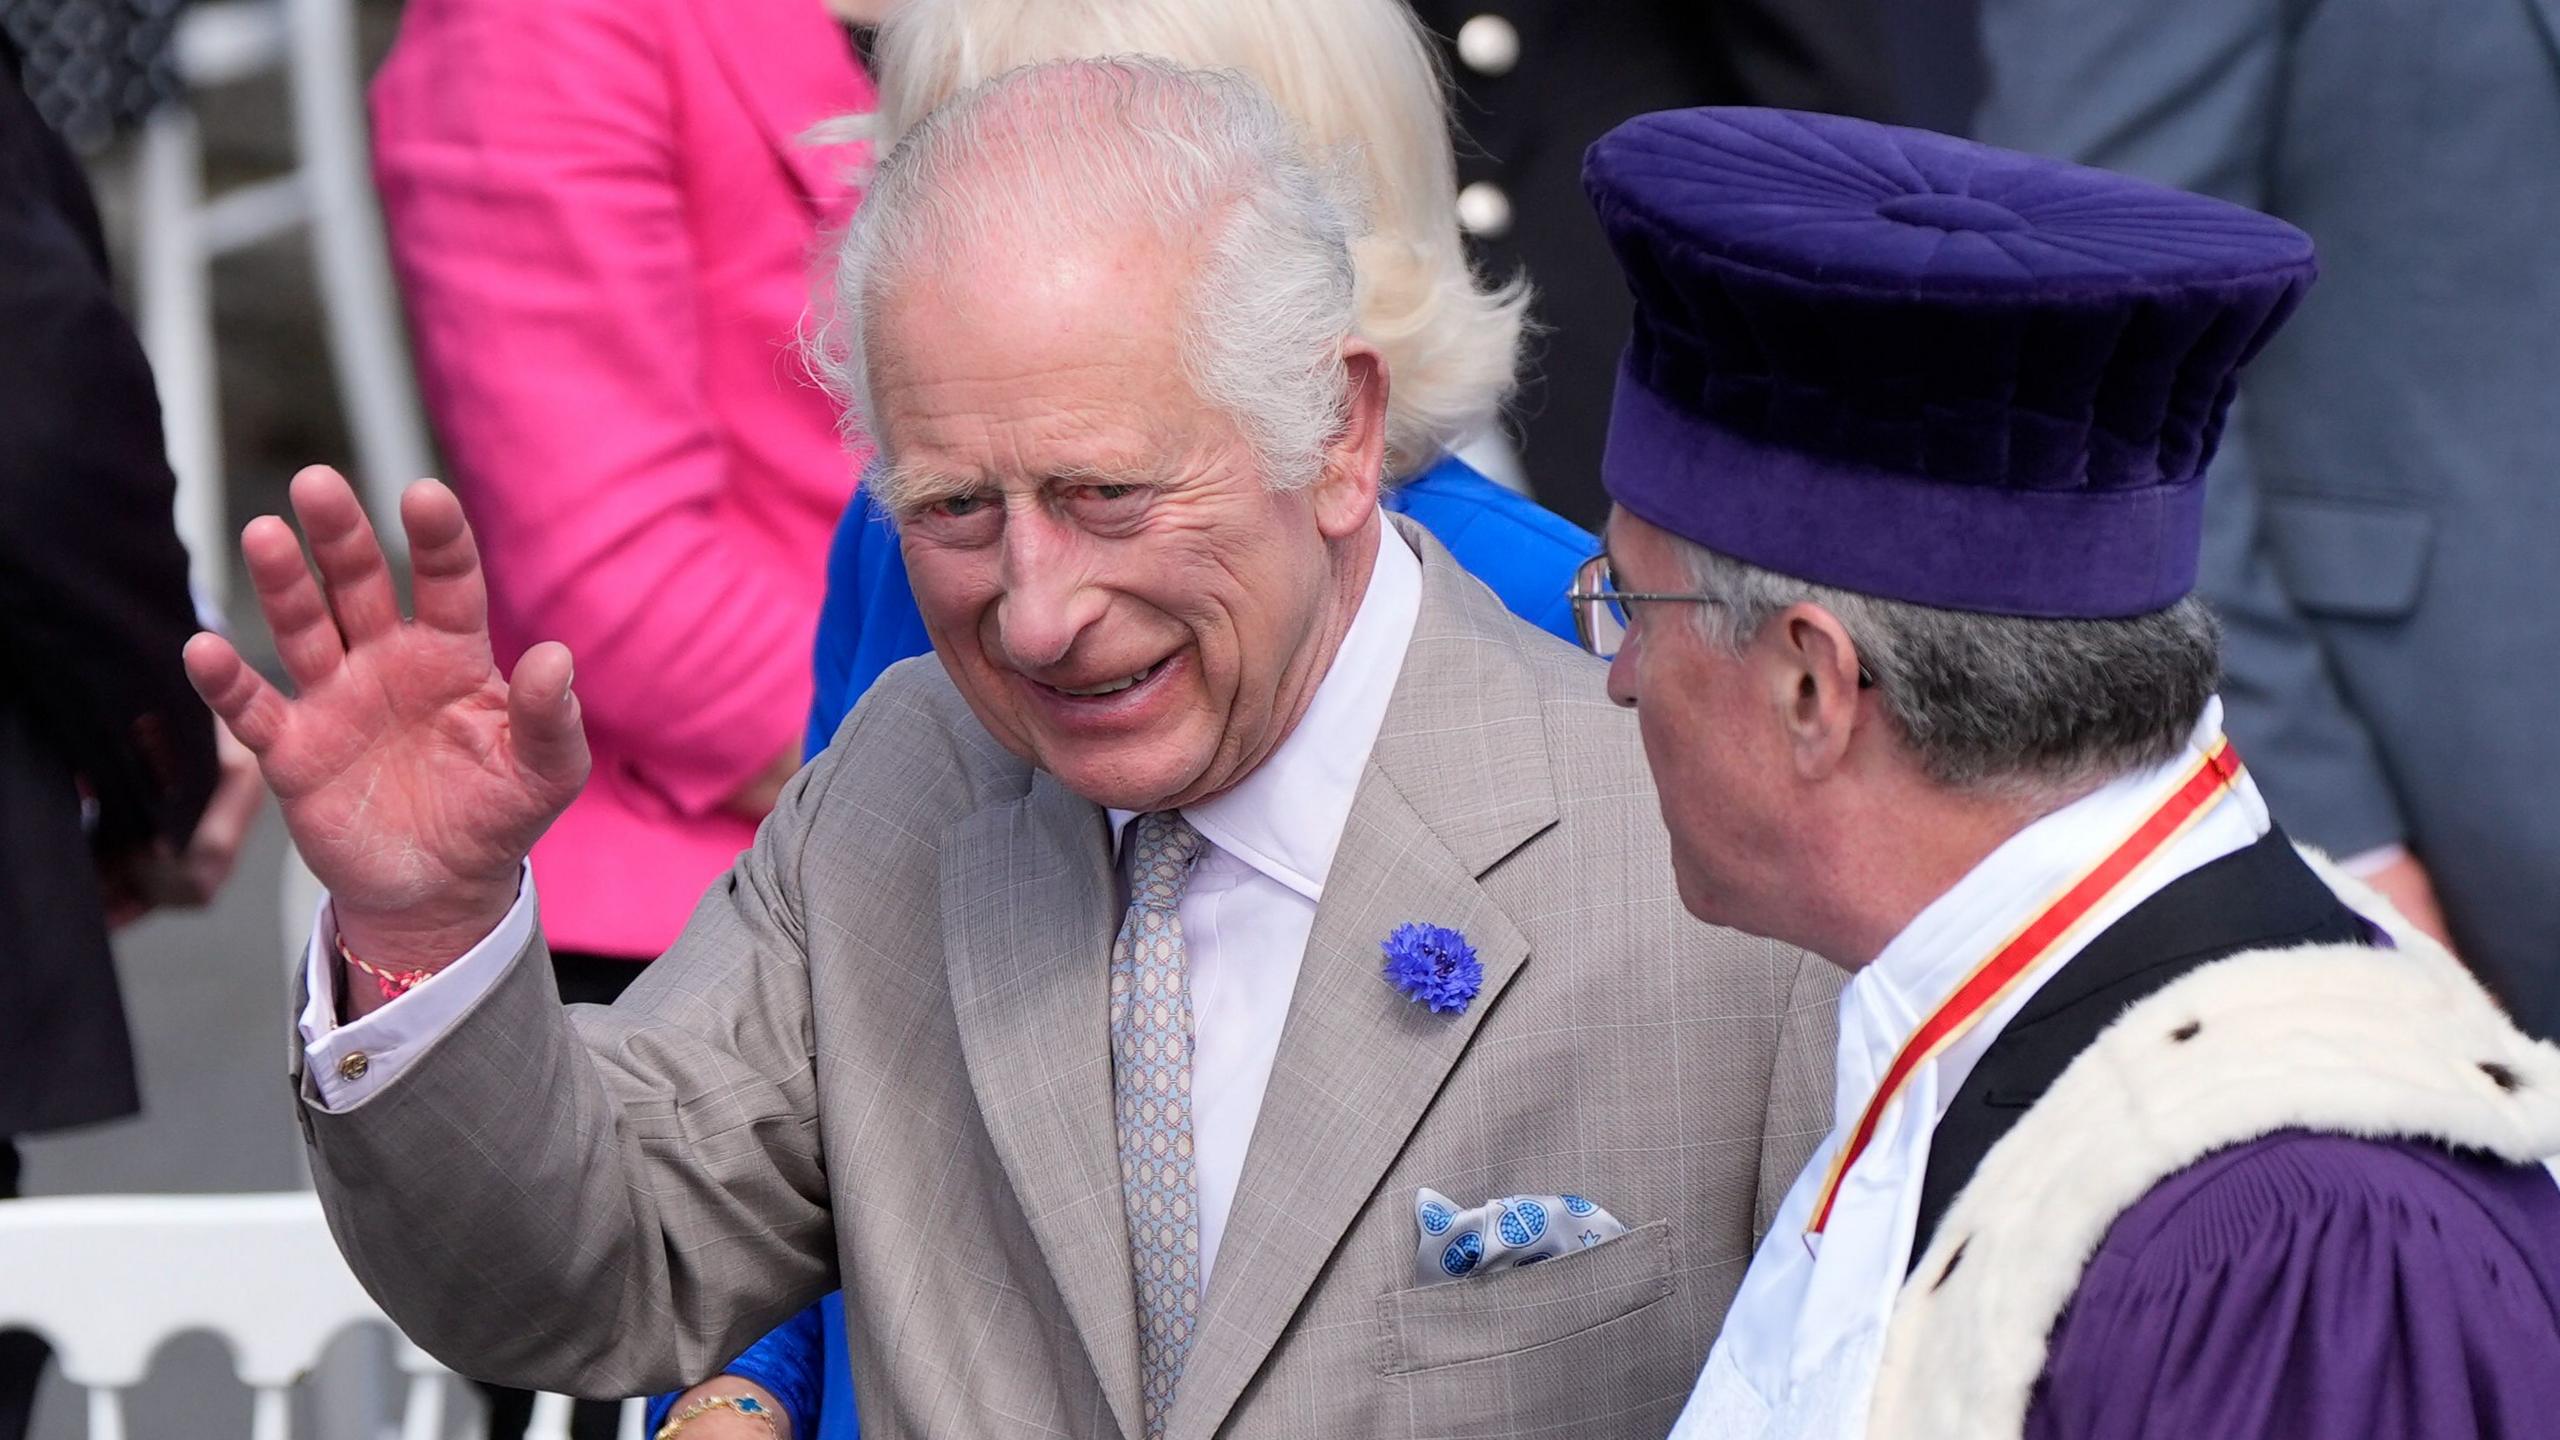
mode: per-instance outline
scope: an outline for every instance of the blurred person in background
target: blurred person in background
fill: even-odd
[[[78,153],[95,153],[181,91],[175,63],[174,38],[182,0],[0,0],[0,35],[17,50],[20,85],[39,116]]]
[[[1630,330],[1625,292],[1579,186],[1584,150],[1606,130],[1639,113],[1697,105],[1747,103],[1902,120],[1907,109],[1884,4],[1876,0],[1716,0],[1703,4],[1594,4],[1584,0],[1415,0],[1414,9],[1436,40],[1456,97],[1458,212],[1477,261],[1494,274],[1525,273],[1535,289],[1533,353],[1513,426],[1533,494],[1579,524],[1596,525],[1607,507],[1598,481],[1614,376]],[[1949,9],[1948,0],[1898,0],[1902,8]]]
[[[80,166],[19,85],[19,52],[0,33],[0,339],[12,360],[0,390],[0,938],[0,1199],[20,1193],[19,1136],[128,1116],[140,1109],[134,1062],[111,956],[109,932],[161,905],[204,905],[227,879],[263,797],[253,760],[217,726],[187,684],[178,654],[199,621],[172,515],[176,483],[166,464],[156,396],[140,343],[114,302],[98,218]],[[24,1434],[46,1349],[31,1336],[0,1334],[0,1440]]]
[[[595,778],[546,838],[540,859],[557,984],[567,1002],[610,1002],[644,962],[672,943],[699,892],[743,850],[797,762],[827,535],[854,488],[833,405],[794,354],[824,234],[850,217],[860,148],[803,143],[817,121],[870,108],[874,94],[859,50],[888,0],[413,0],[372,93],[375,168],[429,412],[488,556],[494,634],[505,657],[546,636],[577,648]],[[531,1402],[521,1395],[499,1399],[494,1434],[517,1434]],[[586,1406],[580,1435],[610,1435],[611,1410]]]
[[[1449,121],[1428,40],[1397,0],[908,0],[879,37],[878,142],[884,149],[947,96],[1021,63],[1089,55],[1154,54],[1186,64],[1240,69],[1266,87],[1318,147],[1331,147],[1361,164],[1372,228],[1354,244],[1361,332],[1385,357],[1389,376],[1386,509],[1422,523],[1517,615],[1567,640],[1574,635],[1566,591],[1592,536],[1480,474],[1450,451],[1490,427],[1514,384],[1527,297],[1522,283],[1488,284],[1471,268],[1457,222]],[[822,750],[852,707],[891,663],[931,652],[892,526],[876,506],[858,497],[837,533],[818,645],[808,748]],[[752,1395],[794,1417],[796,1433],[842,1440],[856,1433],[838,1297],[830,1297],[754,1346],[725,1377],[653,1407],[653,1422],[725,1393]],[[758,1423],[725,1411],[685,1422],[688,1440],[761,1434]]]
[[[2385,0],[2171,0],[2135,8],[2081,0],[1982,0],[1988,90],[1975,129],[1980,138],[2164,180],[2275,213],[2310,232],[2321,254],[2322,283],[2257,365],[2216,467],[2201,588],[2224,619],[2230,728],[2287,823],[2456,947],[2531,1033],[2560,1037],[2560,789],[2551,777],[2549,700],[2560,665],[2560,588],[2549,554],[2560,529],[2560,162],[2560,5],[2551,0],[2475,0],[2416,6]]]
[[[1815,951],[1842,969],[1832,1131],[1791,1189],[1747,1273],[1674,1440],[2545,1440],[2560,1398],[2559,1049],[2520,1034],[2452,955],[2286,836],[2222,728],[2214,617],[2192,594],[2210,465],[2240,378],[2313,282],[2312,241],[2282,221],[2148,182],[1920,131],[1799,113],[1708,109],[1639,119],[1595,146],[1586,173],[1640,309],[1609,448],[1610,541],[1579,593],[1593,650],[1614,655],[1608,692],[1638,718],[1688,912]]]
[[[1572,620],[1562,595],[1590,534],[1493,482],[1452,452],[1492,429],[1516,382],[1529,296],[1521,279],[1490,285],[1472,268],[1458,222],[1450,123],[1428,41],[1400,0],[909,0],[881,36],[878,141],[887,146],[948,95],[1013,66],[1038,60],[1129,53],[1161,55],[1187,64],[1240,69],[1264,85],[1318,145],[1360,162],[1371,208],[1369,233],[1357,241],[1362,333],[1385,355],[1391,378],[1387,509],[1424,524],[1519,616],[1570,640]],[[846,713],[888,665],[930,649],[886,516],[859,500],[836,535],[819,635],[808,748],[822,749]]]

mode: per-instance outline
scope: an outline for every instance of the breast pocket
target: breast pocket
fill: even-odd
[[[2264,500],[2264,530],[2272,562],[2295,606],[2308,615],[2357,620],[2391,620],[2406,617],[2417,605],[2429,567],[2434,521],[2425,510],[2397,505],[2271,494]]]
[[[1392,1293],[1380,1299],[1380,1373],[1392,1377],[1456,1366],[1556,1344],[1669,1299],[1675,1288],[1668,1221],[1655,1221],[1609,1242],[1550,1261]]]

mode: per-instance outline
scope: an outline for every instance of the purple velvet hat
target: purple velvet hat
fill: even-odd
[[[1609,495],[1632,514],[1723,554],[1803,579],[1929,606],[2025,616],[2118,617],[2158,611],[2188,593],[2195,579],[2206,463],[2214,451],[2239,371],[2289,314],[2315,273],[2310,239],[2288,224],[2231,204],[2110,173],[1924,132],[1826,115],[1712,107],[1645,115],[1616,128],[1588,151],[1583,179],[1636,299],[1635,329],[1621,371],[1603,469]]]

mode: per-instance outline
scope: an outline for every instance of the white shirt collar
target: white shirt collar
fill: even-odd
[[[1842,1034],[1840,1105],[1859,1107],[1906,1038],[1983,960],[2123,839],[2179,785],[2202,753],[2222,737],[2223,706],[2217,696],[2207,702],[2186,748],[2159,765],[2118,778],[2019,830],[1912,920],[1853,981],[1857,999],[1842,1009],[1867,1023],[1847,1027]],[[2093,914],[2081,934],[2090,935],[2182,873],[2265,835],[2271,823],[2264,801],[2244,769],[2200,844],[2182,844],[2117,892],[2107,914]],[[1941,1060],[1960,1079],[1974,1057],[1960,1052],[1989,1044],[1999,1027],[1986,1024],[1977,1034],[1978,1046],[1959,1046]],[[2066,946],[2018,988],[2030,992],[2079,947]],[[2012,993],[2009,1009],[2024,1001],[2025,993]]]
[[[1976,1062],[2037,991],[2093,937],[2176,878],[2253,842],[2270,828],[2265,806],[2243,770],[2226,796],[2120,885],[1970,1029],[1915,1068],[1895,1102],[1881,1110],[1871,1141],[1841,1177],[1836,1203],[1817,1246],[1806,1234],[1831,1166],[1890,1063],[1924,1018],[2061,890],[2119,844],[2168,797],[2221,735],[2221,705],[2216,700],[2200,715],[2188,746],[2161,766],[2120,778],[2020,830],[1922,911],[1851,981],[1838,1006],[1836,1126],[1792,1187],[1744,1280],[1673,1440],[1802,1440],[1866,1434],[1866,1410],[1895,1300],[1904,1283],[1933,1130]]]
[[[1259,766],[1226,791],[1181,812],[1211,844],[1311,902],[1320,902],[1326,878],[1404,661],[1420,613],[1421,561],[1392,524],[1381,519],[1378,554],[1358,609],[1326,673],[1297,725]],[[1113,809],[1108,813],[1115,845],[1137,812]]]

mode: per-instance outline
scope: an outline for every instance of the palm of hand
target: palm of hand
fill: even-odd
[[[508,719],[508,685],[492,664],[487,647],[411,624],[350,649],[340,670],[304,690],[261,762],[294,839],[319,880],[346,907],[380,911],[407,910],[461,887],[511,880],[518,861],[574,794],[583,774],[543,774],[517,752]]]
[[[589,762],[563,648],[537,645],[506,680],[492,665],[483,582],[472,538],[453,493],[429,481],[412,487],[401,503],[415,574],[413,620],[401,618],[387,562],[351,488],[336,473],[315,467],[295,477],[292,500],[321,572],[316,584],[291,529],[271,516],[252,523],[243,536],[243,555],[297,698],[288,701],[219,636],[201,635],[189,645],[187,667],[207,702],[257,758],[298,848],[335,903],[341,924],[439,942],[483,932],[516,892],[516,867],[585,780]]]

